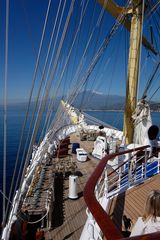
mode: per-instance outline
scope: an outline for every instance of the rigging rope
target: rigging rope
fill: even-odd
[[[35,104],[33,112],[31,119],[31,120],[28,131],[28,136],[27,136],[24,148],[21,162],[23,163],[24,161],[25,156],[28,145],[28,142],[30,137],[30,133],[33,126],[34,121],[36,125],[36,121],[34,120],[37,107],[38,105],[38,103],[39,99],[42,86],[42,85],[44,78],[46,68],[47,64],[50,51],[54,33],[56,21],[55,22],[52,33],[48,49],[43,70],[40,84],[38,91],[38,95],[37,95]],[[40,108],[40,106],[37,114],[37,118],[39,116]],[[60,8],[61,4],[61,2],[60,0],[59,9],[57,10],[61,9]],[[44,87],[45,89],[46,83],[45,81]],[[18,183],[19,178],[18,176],[17,181]],[[57,15],[58,18],[58,13],[60,12],[58,11]],[[48,19],[48,14],[47,17]],[[41,107],[41,104],[40,105]]]
[[[73,101],[77,95],[78,89],[81,89],[84,85],[88,79],[91,73],[94,69],[97,63],[104,51],[108,45],[113,36],[116,32],[119,26],[124,19],[126,15],[125,16],[125,12],[123,12],[117,19],[116,23],[115,23],[111,29],[111,30],[99,48],[97,52],[93,58],[91,63],[87,70],[82,78],[82,79],[76,87],[74,91],[70,96],[73,96],[72,101],[71,101],[71,97],[69,102],[72,102],[74,102]]]
[[[39,219],[35,221],[31,221],[33,222],[28,221],[21,216],[19,212],[18,214],[18,218],[23,221],[28,223],[29,224],[35,224],[40,222],[48,215],[49,211],[49,206],[47,206],[46,209],[46,213]]]
[[[56,97],[58,92],[58,89],[59,89],[62,78],[62,76],[64,72],[64,70],[63,70],[59,81],[60,81],[58,85],[58,87],[57,86],[55,93],[56,91],[56,96],[54,96],[53,100],[51,102],[51,106],[50,107],[52,108],[53,101]],[[68,55],[68,60],[70,56],[70,54],[71,52],[74,44],[74,41],[71,47],[70,52]],[[81,14],[81,19],[83,18],[86,10],[86,7],[85,9],[83,14]],[[78,28],[76,33],[74,39],[76,39],[77,34],[79,30],[79,28]],[[48,110],[48,111],[50,114],[51,117],[51,110]],[[67,65],[66,62],[64,67],[65,69]],[[82,21],[80,21],[79,27],[80,26]],[[86,6],[87,6],[88,2],[87,2]],[[49,127],[48,125],[47,130]],[[67,61],[66,61],[67,63],[69,62]],[[48,121],[47,119],[46,123]],[[44,127],[43,130],[44,132]],[[83,13],[83,10],[82,11]],[[48,116],[47,117],[48,119]],[[44,126],[45,128],[45,125]]]
[[[46,26],[47,25],[47,21],[49,13],[51,2],[51,0],[49,0],[46,16],[41,39],[40,44],[40,45],[37,58],[36,65],[34,73],[34,77],[33,77],[31,89],[29,99],[27,108],[25,118],[22,129],[20,141],[17,154],[16,161],[12,178],[10,190],[9,196],[9,200],[11,197],[14,181],[15,176],[19,158],[21,146],[22,146],[22,141],[24,136],[24,132],[26,127],[28,115],[32,97],[34,87],[37,73],[40,59],[41,52],[44,38]],[[15,186],[14,193],[15,195],[16,187],[18,186],[18,182],[20,174],[21,174],[21,170],[23,162],[22,160],[21,163],[17,179]],[[6,213],[7,213],[8,212],[9,204],[7,206]],[[7,214],[6,214],[5,219],[6,222],[6,220]]]
[[[32,147],[35,140],[35,136],[37,135],[38,128],[40,123],[40,119],[45,108],[46,102],[49,92],[52,81],[55,71],[58,61],[58,60],[61,50],[64,40],[69,23],[71,15],[72,15],[73,8],[74,6],[75,0],[72,0],[67,18],[65,24],[61,39],[59,45],[58,50],[56,55],[54,64],[52,72],[50,78],[50,80],[46,89],[46,94],[44,102],[42,103],[42,107],[40,115],[36,121],[36,125],[34,127],[29,146],[26,158],[26,160],[22,175],[20,184],[20,188],[22,186],[22,182],[24,178],[28,163],[29,163],[30,156],[32,151]]]
[[[153,98],[153,96],[157,93],[160,88],[160,85],[154,92],[150,98],[149,101]]]
[[[59,88],[62,81],[62,77],[64,73],[64,71],[63,69],[61,75],[62,76],[60,76],[58,85],[57,85],[55,89],[55,93],[54,93],[51,101],[49,105],[51,106],[49,107],[51,110],[53,103],[53,102],[56,97],[58,93]],[[64,69],[66,68],[68,61],[68,60],[70,56],[70,52],[67,57],[67,59],[63,68]],[[52,58],[50,59],[53,59],[53,55],[52,53]],[[57,36],[56,40],[58,38],[58,34]],[[48,74],[47,77],[48,79]],[[77,31],[78,33],[78,30]],[[49,68],[50,70],[50,67]]]
[[[8,201],[9,201],[9,203],[13,205],[12,203],[6,195],[4,194],[2,190],[0,190],[0,192],[4,198]]]
[[[71,50],[72,52],[73,47],[77,34],[79,30],[79,28],[81,24],[80,24],[78,28],[76,33],[72,44],[68,55],[67,58],[67,60],[61,74],[60,79],[61,81],[64,74],[66,67],[68,63],[69,58],[71,54]],[[102,16],[102,12],[104,12],[104,10],[102,10],[97,22],[97,23],[94,28],[94,29],[91,34],[90,37],[90,38],[88,42],[83,55],[81,59],[81,63],[82,61],[82,59],[86,53],[87,50],[89,46],[89,44],[91,40],[91,38],[96,27],[97,27],[100,22],[100,19],[101,21],[103,14]],[[56,90],[56,93],[58,89],[60,84],[59,84]],[[80,23],[83,21],[81,19]],[[87,2],[86,6],[88,4]],[[56,98],[55,95],[54,98]],[[48,126],[47,129],[49,128]],[[83,15],[84,17],[84,14]],[[51,114],[51,111],[50,112]]]
[[[48,88],[47,83],[48,77],[49,79],[49,74],[50,72],[53,59],[55,52],[57,42],[59,33],[60,32],[61,22],[62,24],[62,19],[63,17],[66,4],[66,0],[65,1],[64,5],[63,3],[63,8],[61,14],[61,16],[57,32],[55,41],[54,42],[54,46],[52,52],[52,54],[50,62],[47,73],[46,78],[46,79],[43,92],[42,95],[42,100],[39,106],[39,107],[36,120],[35,123],[34,128],[37,128],[36,125],[39,120],[38,127],[39,129],[39,124],[41,120],[42,116],[42,112],[41,108],[43,108],[43,112],[44,112],[47,99],[45,95],[45,89],[47,89]],[[61,2],[60,2],[56,18],[53,29],[51,38],[50,42],[50,46],[51,45],[53,38],[53,36],[56,25],[58,17],[61,4]],[[42,101],[44,101],[44,105],[43,103]],[[51,78],[51,80],[50,83],[52,80]]]
[[[68,103],[72,103],[75,98],[76,94],[77,94],[79,89],[81,89],[81,88],[85,83],[87,81],[90,74],[93,70],[100,57],[107,46],[110,40],[118,28],[121,22],[124,18],[125,17],[125,13],[122,13],[117,19],[117,21],[113,26],[110,32],[103,42],[99,49],[95,55],[92,61],[92,62],[88,68],[83,78],[82,79],[77,85],[72,94],[70,94],[71,97],[67,99]],[[85,51],[86,52],[88,46],[92,36],[93,32],[92,33],[86,47]],[[59,119],[60,117],[62,115],[59,115]],[[84,56],[85,53],[82,55]]]
[[[96,124],[94,123],[98,124],[97,123],[102,125],[108,128],[118,130],[118,129],[106,123],[105,122],[98,119],[92,116],[88,115],[88,114],[83,112],[83,113],[86,118],[87,119],[92,123]]]
[[[83,10],[82,8],[82,12],[79,25],[75,34],[74,39],[72,43],[68,54],[67,57],[65,64],[62,71],[59,79],[59,83],[56,88],[55,90],[55,94],[53,99],[51,103],[51,108],[53,104],[53,100],[57,97],[58,91],[62,82],[63,77],[67,66],[72,52],[73,48],[74,45],[79,31],[80,31],[80,26],[81,28],[82,21],[85,15],[87,7],[89,1],[87,1],[84,11]]]
[[[158,22],[160,21],[157,21],[156,16],[155,14],[152,15],[151,13],[148,19],[148,13],[147,16],[147,22],[151,22],[151,17],[153,19],[154,25],[157,31],[157,35],[158,33],[160,35],[159,27],[157,26],[159,25]],[[159,54],[158,46],[156,42],[156,37],[154,37],[154,41],[156,45],[156,52],[158,49],[158,56]],[[152,5],[149,1],[148,4],[149,6],[152,10]],[[158,14],[158,11],[155,12]],[[151,24],[150,24],[151,26],[153,25]],[[157,5],[156,3],[155,5]],[[152,44],[153,46],[153,43]]]
[[[89,48],[89,46],[91,42],[93,35],[98,25],[101,18],[100,19],[100,15],[99,18],[91,33],[90,34],[88,41],[86,44],[86,46],[84,50],[84,52],[80,60],[80,62],[77,69],[72,82],[76,82],[74,87],[78,86],[77,85],[78,79],[78,74],[79,76],[84,62],[85,56],[86,55]],[[67,98],[69,102],[69,96],[71,96],[71,93],[69,92],[68,91]],[[75,81],[76,79],[77,77],[77,81]],[[101,13],[103,11],[102,9]],[[81,90],[81,89],[82,88],[78,89]],[[78,91],[77,92],[78,94]]]
[[[46,97],[45,96],[45,88],[47,88],[47,79],[49,82],[48,77],[49,79],[49,75],[51,68],[54,56],[57,43],[58,37],[60,30],[60,29],[62,22],[63,17],[66,3],[66,0],[65,1],[63,5],[63,8],[61,14],[60,20],[58,25],[58,29],[56,34],[56,38],[55,39],[53,48],[50,62],[47,73],[46,78],[46,80],[43,93],[42,94],[43,101],[47,101]],[[59,13],[60,8],[59,7],[58,10],[57,15],[53,29],[55,30],[56,25]],[[42,101],[39,107],[38,113],[38,117],[41,110],[42,104]],[[44,128],[47,126],[44,124],[42,132],[44,133]],[[40,138],[41,138],[42,134],[41,135],[39,139],[39,143],[40,142]],[[47,113],[49,111],[48,109]],[[59,6],[60,7],[61,3]],[[45,122],[46,124],[46,121]]]
[[[53,50],[51,59],[50,64],[47,75],[46,79],[48,79],[49,74],[53,58],[55,52],[55,48],[58,37],[58,34],[60,30],[60,26],[62,21],[62,18],[64,13],[65,3],[63,6],[62,15],[61,13],[61,18],[59,26],[56,37],[56,39]],[[42,104],[40,104],[38,112],[38,116],[40,115],[42,117],[41,111],[41,107],[43,108],[43,112],[46,104],[46,103],[49,91],[50,90],[48,90],[46,95],[45,96],[43,91],[44,105]],[[49,85],[51,85],[52,81],[52,79],[50,79],[50,81]],[[38,119],[38,117],[36,121],[37,123]],[[47,87],[48,89],[48,86]]]
[[[97,26],[102,22],[103,18],[104,15],[102,14],[106,11],[104,10],[105,8],[106,3],[107,5],[108,0],[105,0],[104,2],[104,6],[99,16],[99,18],[96,25]],[[97,73],[94,78],[94,81],[92,81],[92,86],[91,90],[93,87],[93,85],[97,77],[96,76],[97,74],[98,76],[98,71]],[[88,96],[87,100],[85,101],[85,105],[87,101],[88,103],[89,101],[90,100],[92,96],[90,96],[92,95]],[[102,71],[99,72],[101,72],[101,76],[99,77],[99,81],[100,83],[100,79],[102,76]],[[105,66],[104,69],[108,63],[108,59],[106,63],[105,62]],[[98,37],[99,39],[100,32],[99,30]],[[96,50],[96,47],[93,48]],[[100,65],[100,66],[104,66],[102,65],[104,64]]]
[[[160,6],[159,3],[160,5],[160,0],[153,6],[153,7],[150,11],[146,16],[147,19],[150,15],[151,17],[152,12],[157,8]],[[159,5],[159,6],[158,7],[158,5]]]
[[[20,2],[22,6],[22,9],[24,17],[24,21],[25,21],[27,27],[27,31],[30,41],[35,57],[35,61],[36,61],[38,53],[37,53],[34,43],[33,36],[29,22],[28,23],[27,18],[28,18],[25,6],[25,4],[24,0],[20,1]],[[40,62],[39,65],[38,65],[40,73],[42,74],[42,69],[41,71]]]
[[[98,29],[97,36],[94,47],[92,48],[94,49],[92,54],[92,58],[93,57],[96,51],[98,43],[98,41],[100,38],[102,27],[102,23],[104,18],[105,8],[108,2],[108,0],[105,0],[103,6],[102,10],[101,10],[96,23],[95,26],[95,30],[98,26],[99,27]],[[83,104],[85,96],[85,92],[87,89],[87,87],[88,81],[85,85],[83,94],[82,95],[80,106],[80,109],[82,109]],[[91,25],[90,27],[89,34],[87,35],[91,34]],[[92,18],[94,18],[94,15],[92,15]]]
[[[78,52],[80,48],[81,44],[79,47],[79,42],[81,41],[80,37],[82,32],[82,29],[80,29],[79,33],[79,37],[77,39],[77,44],[75,45],[75,49],[73,55],[74,53],[73,59],[73,63],[71,69],[71,75],[70,75],[68,84],[71,85],[72,85],[72,81],[74,73],[76,67],[76,63]],[[85,0],[83,3],[83,5],[81,4],[83,10]],[[96,4],[95,0],[94,2],[94,6]],[[87,6],[88,4],[88,0],[86,4]],[[82,17],[82,12],[81,15]]]
[[[157,21],[156,16],[153,16],[153,17],[155,23],[155,27],[157,31],[157,33],[159,36],[160,38],[160,30],[159,25],[159,21]],[[159,47],[156,40],[156,36],[152,36],[154,37],[154,41],[156,46],[156,49],[158,49],[158,54],[159,56],[160,54],[159,52],[160,52],[158,48]],[[159,20],[159,19],[158,18],[158,20]]]
[[[154,78],[156,74],[159,69],[160,65],[160,60],[155,67],[154,71],[147,83],[146,87],[142,96],[142,98],[147,95],[147,93],[149,89],[150,88]]]
[[[6,155],[7,145],[6,147],[7,143],[7,89],[8,71],[8,39],[9,21],[9,0],[6,0],[6,27],[5,32],[6,30],[5,39],[5,64],[4,81],[4,140],[3,145],[4,143],[3,150],[3,195],[3,225],[5,224],[5,220],[6,206],[6,201],[4,196],[6,196],[6,169],[7,153]]]
[[[53,68],[50,79],[50,82],[48,84],[46,90],[47,88],[45,99],[45,103],[48,96],[49,90],[56,67],[58,63],[58,61],[60,54],[63,43],[63,41],[65,37],[66,32],[65,31],[67,31],[67,25],[65,25],[64,32],[63,32],[62,36],[56,57]],[[42,114],[37,116],[39,117],[36,120],[36,122],[34,128],[34,134],[33,132],[29,148],[26,159],[26,163],[24,168],[24,172],[26,170],[26,166],[27,166],[31,151],[31,148],[38,130],[39,120],[42,115]],[[99,55],[94,57],[92,63],[90,67],[86,73],[87,77],[85,80],[86,81],[97,62],[99,58],[103,52],[101,52],[101,48],[100,47],[97,54]],[[21,184],[23,179],[24,174],[25,173],[23,172],[21,180]],[[45,105],[42,104],[42,108],[44,111]],[[111,31],[112,34],[114,34],[114,32]],[[66,23],[69,24],[69,22]],[[111,36],[108,37],[111,38]],[[43,111],[41,112],[43,113]],[[108,40],[109,42],[109,39]]]
[[[62,82],[62,79],[64,75],[64,73],[68,64],[69,59],[71,55],[72,49],[73,51],[73,46],[76,39],[77,35],[79,31],[80,25],[81,27],[82,20],[85,14],[86,10],[86,8],[83,11],[83,5],[82,8],[81,19],[79,25],[75,34],[73,42],[70,48],[70,50],[68,54],[67,53],[67,58],[64,65],[63,70],[62,68],[61,74],[59,78],[59,82],[57,86],[54,90],[54,92],[53,97],[52,97],[48,107],[48,112],[45,123],[43,129],[42,133],[43,131],[44,133],[44,129],[45,127],[47,131],[48,130],[51,116],[53,105],[54,107],[54,101],[56,98],[58,94],[58,90],[60,89],[60,86]],[[86,5],[87,7],[88,2],[87,1]]]
[[[140,50],[139,57],[138,72],[138,78],[137,76],[138,80],[137,92],[137,96],[138,96],[139,90],[139,84],[140,80],[139,82],[140,76],[140,67],[142,60],[141,61],[142,49],[142,45],[143,33],[143,29],[144,15],[144,9],[145,5],[144,0],[142,2],[142,21],[141,26],[143,27],[141,27],[140,42],[140,47],[141,45]],[[137,98],[136,101],[137,103]]]

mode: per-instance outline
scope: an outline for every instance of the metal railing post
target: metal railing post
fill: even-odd
[[[120,189],[121,178],[122,172],[121,166],[118,171],[119,175],[118,173],[118,189]]]
[[[95,190],[95,194],[97,201],[99,199],[98,186],[96,184]]]
[[[95,222],[93,217],[91,213],[90,212],[90,216],[89,219],[90,217],[89,222],[89,240],[95,240],[94,235],[94,222]]]
[[[105,187],[104,188],[104,195],[107,196],[108,190],[108,179],[107,168],[105,168],[105,176],[104,183]]]
[[[160,158],[158,158],[158,162],[157,171],[158,174],[160,171]]]
[[[147,150],[145,148],[145,160],[144,173],[144,179],[148,178],[147,177]]]
[[[131,183],[132,174],[131,167],[131,156],[132,155],[128,154],[129,155],[128,164],[128,187],[130,187]]]

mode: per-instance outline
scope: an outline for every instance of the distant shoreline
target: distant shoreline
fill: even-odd
[[[82,111],[95,112],[93,111],[98,112],[124,112],[124,110],[94,110],[88,109],[90,110],[85,109],[85,110]]]
[[[84,109],[81,111],[88,112],[124,112],[124,110],[114,109],[109,109],[105,110],[101,109],[103,110],[99,109]],[[26,111],[26,106],[22,105],[16,105],[12,104],[14,105],[8,105],[8,110],[16,110],[14,109],[19,110]],[[154,110],[152,109],[149,111],[154,112],[158,112],[156,113],[160,112],[159,110]],[[0,110],[2,111],[4,107],[3,105],[0,105]],[[30,109],[31,111],[33,110],[33,106],[32,105]],[[58,110],[56,109],[51,110],[54,112],[55,112]]]
[[[124,112],[124,110],[90,110],[92,109],[86,110],[86,109],[82,111],[93,112]],[[151,110],[151,112],[160,112],[160,111]]]

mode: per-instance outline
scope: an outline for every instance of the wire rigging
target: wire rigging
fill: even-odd
[[[88,79],[90,75],[97,63],[104,51],[108,45],[113,36],[116,32],[119,26],[126,16],[124,12],[117,18],[117,20],[115,24],[114,24],[109,33],[97,51],[97,52],[93,58],[91,63],[87,70],[82,78],[82,79],[76,87],[74,91],[70,96],[73,96],[72,100],[68,101],[72,103],[76,96],[79,88],[80,90],[84,85]]]
[[[80,22],[76,32],[72,43],[68,54],[67,57],[66,61],[61,74],[59,79],[59,83],[58,83],[56,88],[55,90],[56,96],[53,98],[55,99],[57,95],[59,87],[60,87],[62,80],[62,79],[64,75],[64,73],[68,64],[73,48],[74,45],[77,37],[78,35],[78,33],[80,29],[80,27],[82,23],[83,18],[85,15],[88,2],[87,2],[86,6],[80,20]]]
[[[95,29],[98,28],[97,36],[94,47],[92,48],[94,49],[92,55],[92,57],[95,53],[97,48],[99,38],[100,38],[102,28],[102,24],[104,17],[105,10],[105,6],[107,5],[108,0],[105,0],[104,3],[103,7],[98,17],[97,21],[95,25],[96,26]],[[85,90],[86,92],[88,81],[85,85],[85,87],[82,97],[80,105],[80,109],[82,109],[83,104],[85,96]],[[90,30],[88,35],[91,34],[91,27],[90,25]],[[95,15],[92,15],[92,21],[94,16]]]
[[[64,40],[69,23],[72,13],[74,6],[75,0],[72,0],[68,14],[65,24],[61,39],[59,45],[55,59],[54,65],[52,71],[49,82],[48,81],[48,86],[46,88],[46,92],[45,99],[42,104],[41,112],[37,120],[36,121],[36,125],[34,126],[33,133],[31,137],[30,143],[29,145],[27,154],[25,164],[22,175],[21,179],[20,186],[22,186],[22,182],[24,178],[26,169],[29,161],[32,150],[32,147],[34,143],[36,135],[37,135],[38,129],[40,123],[40,119],[45,108],[46,102],[49,92],[52,81],[55,71],[58,61],[58,60]]]
[[[77,35],[79,31],[80,25],[81,27],[82,20],[85,14],[86,10],[86,7],[83,11],[83,7],[82,9],[81,20],[78,27],[76,32],[72,43],[68,54],[67,53],[67,58],[65,62],[64,66],[61,72],[61,74],[59,78],[59,80],[55,89],[54,88],[53,96],[49,104],[48,110],[47,119],[45,122],[43,130],[45,127],[47,131],[48,127],[49,129],[49,124],[51,116],[52,111],[50,110],[53,108],[54,102],[54,98],[55,100],[58,94],[58,90],[60,89],[60,85],[61,85],[64,74],[65,71],[69,61],[71,55],[72,49],[73,51],[73,46],[78,35]],[[86,6],[88,4],[87,2]]]
[[[60,32],[60,28],[62,23],[62,19],[63,17],[66,4],[66,0],[65,0],[61,14],[60,20],[59,22],[59,26],[56,34],[56,38],[55,39],[53,48],[51,57],[48,69],[46,76],[46,79],[42,95],[42,100],[39,106],[38,112],[37,115],[37,119],[36,119],[34,127],[36,127],[37,121],[39,121],[40,123],[42,116],[42,112],[41,107],[42,109],[43,101],[44,101],[46,105],[46,103],[47,99],[45,94],[47,87],[48,89],[48,84],[50,85],[52,84],[50,83],[51,84],[47,83],[49,82],[49,75],[51,68],[53,59],[55,52],[56,47],[59,33]],[[52,35],[53,37],[53,35],[57,21],[57,20],[59,13],[60,8],[59,7],[57,14],[56,20],[53,28]],[[43,110],[44,112],[45,106],[44,104]],[[51,39],[50,43],[51,43],[53,39],[52,40],[52,36]],[[59,6],[60,7],[61,3]]]
[[[151,85],[153,82],[154,78],[156,74],[159,69],[160,65],[160,61],[158,62],[157,63],[155,67],[154,71],[147,83],[143,94],[142,97],[143,98],[145,96],[147,96],[148,91],[151,86]]]
[[[149,99],[150,102],[151,100],[160,89],[160,85],[154,92],[150,98]]]
[[[33,122],[35,127],[35,124],[36,126],[35,115],[38,104],[39,99],[41,91],[42,85],[44,78],[45,73],[47,64],[48,63],[48,59],[51,48],[52,43],[53,39],[54,33],[56,22],[55,20],[55,22],[52,33],[48,49],[45,61],[43,70],[41,78],[40,85],[38,90],[38,94],[37,94],[35,103],[32,116],[31,119],[28,131],[28,133],[25,144],[22,157],[22,161],[21,161],[23,164],[25,156],[28,145],[28,142],[30,138],[30,133],[33,127]],[[41,104],[41,102],[39,108],[37,115],[38,118],[39,116],[40,108]],[[61,5],[61,0],[59,6],[57,16],[58,17],[59,10]],[[46,81],[44,85],[44,90],[45,90],[46,85],[47,81]],[[20,178],[17,178],[17,183],[19,179]],[[46,25],[45,23],[45,27],[46,29]],[[43,94],[42,94],[43,96],[44,92],[43,90]],[[44,100],[40,101],[42,102]],[[47,17],[48,19],[48,14]]]
[[[78,68],[80,68],[82,64],[82,60],[84,57],[86,53],[89,46],[89,44],[90,42],[96,27],[97,27],[99,23],[101,18],[102,18],[101,15],[100,15],[96,24],[91,34],[90,35],[89,39],[87,43],[87,45],[81,58],[80,63],[76,72],[75,77],[77,73],[80,69]],[[64,72],[63,70],[62,73]],[[61,80],[61,77],[60,78]],[[77,92],[78,94],[78,91]]]
[[[26,26],[26,30],[28,34],[31,44],[34,54],[35,58],[35,62],[36,61],[38,53],[37,53],[34,42],[33,37],[32,30],[31,32],[31,27],[28,21],[27,20],[28,17],[27,14],[25,6],[25,4],[24,0],[19,1],[21,2],[23,14],[24,15],[24,19]],[[39,62],[38,67],[41,74],[42,74],[42,70]]]
[[[89,48],[93,35],[96,29],[101,18],[99,16],[99,19],[96,24],[94,28],[93,28],[91,33],[90,34],[90,35],[86,44],[86,46],[84,50],[83,55],[82,55],[77,69],[72,82],[75,82],[75,84],[73,88],[73,89],[77,86],[78,82],[78,79],[80,83],[80,78],[79,80],[78,76],[80,76],[80,71],[81,73],[82,69],[84,63],[85,57]],[[70,98],[68,97],[72,95],[71,92],[68,92],[67,97],[68,100]],[[77,88],[76,92],[78,90]],[[77,81],[76,80],[77,77]]]
[[[13,188],[14,180],[18,163],[20,152],[22,145],[22,143],[26,126],[29,113],[30,105],[31,105],[31,101],[33,93],[33,91],[35,83],[37,73],[40,59],[41,52],[44,38],[46,26],[47,25],[47,21],[51,4],[51,0],[49,0],[47,11],[46,15],[43,29],[42,33],[41,42],[40,40],[40,45],[37,58],[36,65],[34,73],[34,77],[33,77],[31,89],[29,98],[26,112],[21,134],[20,141],[17,154],[14,170],[11,183],[10,191],[9,196],[9,200],[11,197],[11,196]],[[15,194],[16,188],[18,184],[19,177],[21,173],[21,169],[22,167],[23,161],[21,161],[20,171],[19,171],[17,179],[15,186],[14,194]],[[7,213],[8,212],[9,204],[8,202],[6,213]],[[6,214],[5,218],[5,222],[6,220],[7,214]]]
[[[24,165],[22,176],[21,175],[20,188],[21,188],[25,173],[28,165],[32,150],[32,147],[35,141],[41,121],[46,105],[50,90],[56,75],[60,72],[60,76],[54,89],[53,97],[49,104],[44,126],[42,132],[44,132],[44,128],[49,129],[50,126],[54,127],[58,126],[59,122],[57,121],[53,126],[50,120],[54,103],[54,99],[56,98],[58,93],[65,73],[72,53],[79,34],[85,12],[87,8],[87,2],[84,8],[83,4],[79,25],[75,34],[71,45],[67,52],[68,54],[65,60],[64,66],[59,71],[58,66],[60,57],[62,54],[64,43],[65,37],[66,37],[75,2],[75,0],[72,0],[68,14],[66,20],[58,47],[57,46],[57,41],[58,39],[64,12],[66,1],[65,2],[62,10],[57,33],[55,39],[52,53],[43,90],[42,93],[42,84],[44,80],[52,44],[55,31],[55,27],[58,20],[59,10],[58,10],[56,17],[55,24],[53,28],[47,53],[42,74],[41,80],[31,121],[26,142],[23,153],[20,169],[16,183],[15,191],[20,177],[22,166]],[[99,46],[98,50],[94,49],[93,55],[91,59],[91,63],[86,67],[84,75],[81,78],[80,72],[84,64],[88,49],[90,45],[92,38],[94,32],[97,26],[99,26],[103,18],[102,10],[97,21],[91,33],[89,30],[89,38],[87,42],[83,53],[81,57],[79,65],[73,78],[73,82],[75,85],[73,90],[69,91],[66,98],[69,103],[73,103],[77,95],[84,85],[88,83],[88,80],[95,67],[100,60],[100,58],[107,47],[110,41],[117,31],[121,23],[125,17],[125,12],[120,15],[117,19],[116,23],[112,27],[109,33],[105,38],[101,45]],[[48,6],[44,25],[39,49],[32,84],[26,115],[23,127],[19,146],[16,161],[15,168],[12,180],[11,187],[7,209],[9,205],[10,200],[13,186],[13,180],[15,176],[21,147],[28,116],[29,110],[38,69],[39,66],[41,53],[44,39],[51,2],[50,0]],[[4,123],[5,127],[4,132],[4,165],[3,170],[6,170],[6,134],[7,126],[6,122],[7,118],[7,112],[6,93],[5,95],[5,106]],[[145,91],[143,95],[146,95],[148,90],[152,83],[153,79],[157,72],[159,68],[160,62],[158,62],[154,73],[148,82]],[[6,65],[7,67],[8,57],[8,36],[6,33]],[[25,164],[24,164],[24,160],[32,126],[33,130],[28,149]],[[55,118],[55,119],[60,120],[63,113],[61,109]],[[7,85],[7,68],[6,66],[5,75],[5,92]],[[38,100],[41,94],[42,96],[42,100],[38,108]],[[33,127],[33,123],[37,107],[38,111],[35,122]],[[6,185],[5,181],[4,181],[3,189],[4,197],[5,195],[5,189]],[[91,118],[92,122],[97,122],[92,116]],[[155,94],[160,88],[159,86],[154,93]],[[61,5],[62,0],[61,0],[59,4],[59,9]],[[56,55],[54,62],[53,61],[54,54]],[[8,4],[8,10],[9,8],[9,0],[7,0]],[[56,47],[58,48],[56,54],[55,54]],[[96,45],[97,45],[98,40],[97,38]],[[9,30],[6,28],[6,32]],[[6,14],[7,18],[9,16]],[[107,4],[107,0],[105,1]],[[53,66],[51,70],[52,64]],[[3,210],[5,215],[5,211]],[[5,204],[4,207],[5,210]]]
[[[88,79],[91,73],[96,65],[102,54],[108,45],[108,44],[112,38],[121,23],[124,19],[126,16],[124,11],[117,19],[116,23],[115,23],[111,29],[111,30],[107,36],[104,40],[101,45],[97,51],[97,52],[93,58],[91,62],[91,63],[81,79],[72,92],[71,91],[67,100],[68,103],[72,104],[72,103],[76,97],[79,91],[84,85]],[[62,115],[59,114],[59,119],[60,119]],[[128,1],[128,3],[127,6],[129,3]],[[83,55],[84,57],[84,54]]]
[[[5,200],[6,192],[6,173],[7,155],[7,89],[8,71],[8,44],[9,26],[9,0],[6,0],[6,21],[5,38],[5,64],[4,81],[4,120],[4,132],[3,149],[3,195],[3,226],[5,223],[6,205],[6,198]]]

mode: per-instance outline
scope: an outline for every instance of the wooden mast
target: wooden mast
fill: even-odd
[[[125,105],[124,122],[124,130],[123,130],[125,138],[127,144],[133,142],[133,134],[134,128],[132,120],[132,115],[135,110],[137,101],[137,96],[138,80],[139,70],[140,56],[141,44],[142,40],[145,47],[146,47],[156,54],[156,53],[153,47],[144,37],[142,39],[142,0],[133,0],[131,9],[128,10],[128,14],[132,15],[131,16],[131,22],[130,22],[128,17],[125,22],[121,23],[126,27],[126,29],[130,31],[130,48],[129,52],[128,69],[128,73],[126,91],[126,101]],[[106,4],[105,5],[105,0],[96,0],[114,17],[118,17],[118,15],[124,11],[124,8],[119,6],[115,4],[113,0],[108,0]]]
[[[142,1],[140,0],[134,0],[133,3],[132,8],[130,12],[132,15],[131,23],[130,40],[129,60],[128,61],[128,76],[126,90],[126,100],[124,116],[124,134],[126,141],[127,144],[133,142],[133,138],[134,128],[132,119],[132,115],[135,110],[137,101],[137,94],[139,69],[140,57],[142,30]]]

